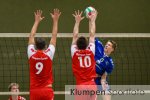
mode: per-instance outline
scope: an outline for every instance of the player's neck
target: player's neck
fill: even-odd
[[[105,51],[105,55],[108,56],[111,54],[107,52],[106,53]]]
[[[18,96],[16,95],[10,97],[12,97],[12,100],[18,100]]]

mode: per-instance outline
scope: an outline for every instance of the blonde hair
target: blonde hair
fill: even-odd
[[[8,87],[9,91],[11,91],[11,89],[13,86],[17,86],[19,89],[19,84],[15,83],[11,83]]]

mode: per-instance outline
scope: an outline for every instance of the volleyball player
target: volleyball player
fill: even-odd
[[[99,90],[107,92],[110,89],[107,81],[107,75],[111,73],[112,72],[114,68],[114,64],[112,58],[109,56],[116,50],[117,46],[116,42],[111,40],[107,41],[106,45],[104,47],[101,41],[97,38],[95,40],[95,52],[96,68],[96,72],[98,75],[98,76],[95,81],[98,86],[98,88]],[[109,94],[105,94],[101,97],[103,97],[103,100],[111,100],[111,96]]]
[[[8,100],[27,100],[23,97],[18,95],[20,91],[19,90],[19,84],[15,83],[11,83],[8,87],[9,91],[13,93],[17,93],[16,94],[12,94],[9,98]]]
[[[54,95],[52,87],[53,82],[52,67],[54,54],[55,52],[56,42],[58,27],[58,21],[61,14],[61,13],[58,9],[54,9],[54,11],[55,12],[51,13],[52,20],[53,18],[53,23],[52,36],[49,44],[47,48],[46,47],[46,43],[44,39],[42,38],[38,38],[34,39],[39,23],[45,18],[43,17],[42,16],[42,11],[40,10],[38,10],[34,13],[35,17],[35,21],[32,28],[29,38],[28,46],[28,50],[27,50],[30,67],[30,100],[52,100],[54,99]]]
[[[97,11],[92,12],[92,14],[93,15],[89,16],[89,42],[88,44],[87,38],[83,36],[79,37],[78,37],[80,21],[84,19],[84,17],[82,17],[82,12],[78,11],[74,11],[76,12],[72,15],[75,17],[75,23],[73,33],[73,38],[71,47],[72,65],[73,73],[75,77],[76,81],[76,89],[81,91],[83,92],[85,90],[89,91],[96,90],[96,86],[94,80],[96,76],[95,65],[94,55],[95,55],[95,30],[96,24],[95,26],[95,21],[97,17]],[[78,95],[80,94],[75,94],[75,99],[78,100],[94,100],[96,99],[96,95],[84,94]]]

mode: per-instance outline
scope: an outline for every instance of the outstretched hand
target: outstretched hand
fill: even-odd
[[[54,9],[52,14],[51,12],[50,14],[51,16],[54,21],[58,21],[61,14],[62,13],[58,10],[60,9]]]
[[[96,9],[95,11],[91,12],[91,15],[88,15],[88,19],[93,22],[94,21],[96,20],[98,12],[97,11]]]
[[[42,16],[42,10],[36,10],[38,11],[34,12],[35,20],[35,22],[39,22],[43,20],[45,18],[43,17]]]
[[[81,23],[79,22],[85,18],[83,17],[82,16],[82,12],[83,14],[82,10],[80,13],[79,9],[77,12],[76,10],[74,14],[71,14],[75,17],[75,21],[79,23]]]

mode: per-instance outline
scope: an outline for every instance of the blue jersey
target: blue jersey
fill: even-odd
[[[101,40],[100,42],[96,37],[95,40],[95,54],[96,68],[96,73],[100,75],[103,75],[106,71],[109,75],[111,73],[114,67],[114,64],[112,58],[106,55],[105,55],[104,51],[104,47],[102,43],[101,44]],[[96,82],[99,86],[101,84],[99,83],[101,78],[97,78],[96,80],[98,81]]]

